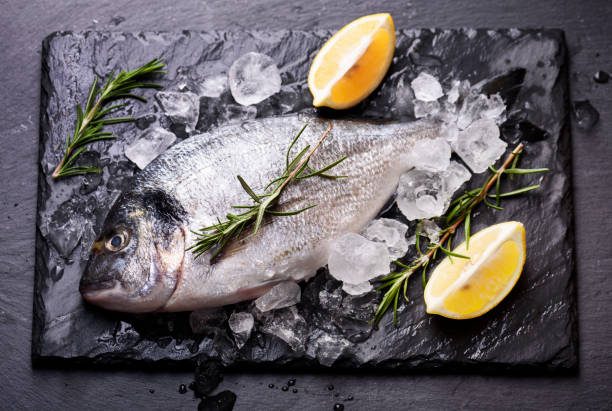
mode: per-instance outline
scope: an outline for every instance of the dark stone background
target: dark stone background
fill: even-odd
[[[0,397],[3,408],[92,408],[115,409],[140,406],[152,409],[195,409],[191,394],[179,395],[177,385],[191,381],[192,373],[149,370],[109,370],[31,369],[30,344],[33,277],[41,39],[54,30],[106,29],[128,31],[134,30],[336,28],[361,15],[383,10],[391,12],[398,28],[431,27],[559,27],[566,31],[570,56],[571,100],[590,99],[601,114],[600,124],[589,133],[572,128],[576,220],[580,355],[579,371],[574,375],[554,376],[513,375],[383,374],[376,375],[251,373],[237,372],[227,376],[219,389],[230,389],[238,393],[237,409],[331,409],[334,403],[351,394],[356,398],[346,404],[347,409],[416,408],[608,408],[612,405],[609,379],[612,374],[612,359],[609,353],[612,325],[607,304],[612,288],[608,280],[612,261],[607,233],[612,229],[612,221],[607,217],[612,191],[607,184],[612,174],[608,166],[612,148],[605,132],[612,105],[609,85],[596,85],[591,74],[600,69],[612,70],[610,51],[612,4],[603,2],[581,5],[556,1],[542,2],[522,1],[509,5],[490,6],[487,1],[465,2],[409,2],[377,6],[347,2],[313,2],[297,5],[269,1],[257,6],[245,1],[210,2],[178,1],[156,5],[138,0],[127,2],[73,3],[58,1],[0,3],[1,50],[0,99],[0,134],[3,145],[0,154],[0,217],[3,225],[0,236],[0,336],[2,344]],[[268,383],[282,385],[292,376],[297,378],[298,394],[267,389]],[[331,382],[336,388],[331,392],[326,388]]]

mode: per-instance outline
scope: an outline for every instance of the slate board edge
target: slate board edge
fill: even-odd
[[[45,319],[39,315],[41,306],[44,306],[42,299],[39,299],[40,293],[38,292],[41,287],[42,275],[40,271],[44,263],[38,251],[40,248],[46,246],[39,229],[40,223],[40,210],[43,205],[43,198],[41,191],[45,185],[44,172],[41,163],[44,153],[44,139],[45,109],[48,104],[48,95],[46,92],[46,86],[49,82],[48,77],[49,73],[46,62],[46,57],[48,54],[50,40],[61,32],[53,32],[44,38],[42,42],[41,63],[41,77],[40,98],[38,159],[36,163],[38,171],[37,179],[38,183],[37,192],[37,208],[35,230],[35,239],[34,262],[35,272],[33,298],[33,303],[32,340],[31,344],[32,356],[32,363],[36,364],[40,355],[37,349],[40,345],[37,341],[41,339],[45,324]]]
[[[573,174],[571,171],[568,175],[569,194],[567,199],[570,203],[568,209],[568,220],[569,222],[567,238],[568,243],[572,245],[570,258],[571,262],[571,277],[568,284],[569,289],[567,292],[575,296],[571,303],[572,305],[569,311],[571,327],[570,336],[571,340],[568,347],[572,350],[571,355],[574,360],[568,368],[577,372],[579,363],[579,321],[577,302],[577,287],[576,283],[578,275],[577,271],[576,252],[575,226],[576,222],[574,213],[575,195],[573,178]],[[555,29],[559,34],[563,55],[563,64],[559,76],[567,85],[564,103],[566,110],[566,118],[560,133],[559,144],[568,154],[566,162],[567,169],[574,170],[574,160],[572,146],[574,144],[571,133],[571,122],[570,83],[569,72],[570,62],[565,33],[562,29]]]
[[[454,361],[432,362],[415,364],[392,361],[377,364],[375,367],[364,365],[357,368],[361,370],[409,370],[417,373],[421,371],[464,372],[496,372],[501,371],[520,372],[525,371],[546,373],[550,371],[576,371],[578,363],[578,332],[576,299],[572,299],[570,313],[570,323],[573,328],[569,333],[570,343],[567,349],[571,350],[570,360],[558,362],[557,357],[564,358],[558,353],[543,363],[521,364],[481,362],[477,361],[468,362]],[[99,355],[95,357],[59,357],[40,354],[36,349],[35,341],[41,338],[45,326],[44,318],[36,315],[44,304],[42,300],[36,298],[42,283],[41,269],[44,265],[43,261],[39,261],[39,253],[35,252],[35,277],[33,307],[32,350],[32,363],[38,366],[50,366],[103,364],[109,367],[131,365],[146,367],[162,365],[181,368],[185,365],[192,364],[196,356],[191,359],[179,361],[167,359],[161,360],[115,358],[112,352]],[[41,190],[47,189],[41,162],[44,151],[44,141],[45,108],[49,102],[45,86],[49,84],[48,77],[49,72],[45,60],[50,42],[54,37],[75,34],[99,33],[96,31],[88,30],[75,32],[71,31],[56,31],[47,36],[43,41],[41,72],[41,105],[39,129],[40,134],[39,145],[37,210],[41,208]],[[330,371],[355,370],[355,366],[339,358],[332,368],[322,367],[316,360],[298,359],[289,359],[286,363],[279,359],[274,363],[266,363],[267,370],[280,369],[302,370],[306,367]],[[526,29],[525,31],[544,31],[558,37],[564,64],[558,78],[568,81],[568,55],[563,29]],[[565,93],[566,119],[559,135],[560,146],[564,146],[569,154],[571,144],[569,118],[569,93]],[[567,209],[570,223],[565,241],[574,245],[574,226],[572,182],[572,175],[570,171],[569,176],[569,187],[567,199],[570,203]],[[576,276],[575,251],[572,246],[570,259],[572,275],[568,282],[567,294],[575,294],[576,288],[575,280]],[[39,230],[39,216],[37,212],[36,237],[36,249],[47,246]],[[229,369],[250,369],[260,363],[235,363]],[[428,30],[435,34],[443,29],[410,29],[397,32],[417,32],[421,30]],[[572,167],[572,155],[568,154],[565,162],[567,166]],[[316,30],[303,33],[322,33],[327,34],[327,30]],[[299,30],[280,30],[277,32],[299,32]],[[212,33],[223,33],[226,31],[212,31]],[[247,32],[256,32],[259,30],[250,30]],[[211,31],[200,31],[205,34]],[[153,31],[150,33],[165,33]],[[479,31],[488,29],[476,29]]]

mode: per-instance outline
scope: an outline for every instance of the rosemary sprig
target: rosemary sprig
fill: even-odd
[[[100,169],[96,167],[80,166],[72,165],[78,156],[86,149],[86,145],[97,141],[115,139],[114,134],[102,130],[103,126],[120,123],[134,121],[134,118],[126,117],[105,119],[107,115],[120,108],[124,107],[127,103],[118,104],[103,108],[109,103],[119,99],[135,99],[146,103],[146,98],[130,93],[135,88],[163,88],[157,84],[142,82],[143,78],[150,74],[166,73],[163,70],[164,65],[161,59],[154,59],[144,65],[130,72],[122,71],[115,77],[113,72],[103,87],[98,89],[98,77],[95,78],[88,95],[84,110],[77,104],[77,118],[74,133],[67,136],[65,154],[51,176],[56,179],[62,177],[90,173],[101,173]]]
[[[194,244],[188,248],[198,257],[210,249],[216,247],[211,256],[212,261],[230,240],[239,236],[247,225],[254,222],[253,234],[257,233],[261,225],[264,215],[285,216],[298,214],[316,206],[315,204],[294,211],[284,212],[275,211],[271,209],[277,202],[284,188],[293,181],[311,178],[317,176],[325,178],[339,178],[346,177],[324,174],[347,158],[343,157],[318,170],[313,170],[308,164],[311,157],[321,144],[332,128],[331,124],[312,148],[308,145],[297,154],[294,158],[290,160],[290,152],[303,132],[307,125],[305,125],[293,140],[288,148],[286,156],[286,166],[279,177],[268,184],[265,189],[273,188],[262,195],[257,195],[239,174],[237,177],[243,189],[247,192],[255,203],[251,205],[241,205],[232,207],[247,210],[239,214],[227,213],[225,222],[218,219],[218,223],[193,232],[198,238]]]
[[[545,172],[550,170],[546,168],[530,169],[522,169],[516,168],[518,159],[524,148],[522,142],[511,153],[498,170],[490,166],[492,174],[485,182],[482,187],[466,192],[450,203],[450,211],[445,218],[447,227],[439,232],[444,235],[437,242],[428,244],[426,253],[422,252],[419,240],[421,235],[420,224],[417,225],[416,240],[416,246],[419,257],[412,261],[409,266],[398,261],[393,262],[401,269],[378,280],[381,284],[376,290],[387,290],[384,295],[374,317],[374,324],[378,324],[392,303],[394,307],[394,323],[397,324],[397,306],[401,289],[403,293],[403,298],[408,301],[406,293],[408,280],[415,271],[421,269],[423,288],[426,284],[426,274],[429,263],[436,258],[439,250],[451,258],[470,258],[451,251],[452,238],[457,228],[464,222],[466,244],[468,248],[471,232],[471,215],[474,208],[482,202],[490,208],[501,210],[500,204],[502,199],[537,189],[541,185],[534,185],[525,187],[505,193],[500,193],[500,181],[503,174],[508,174],[511,178],[515,175]],[[489,190],[495,185],[495,194],[488,194]],[[489,203],[488,198],[495,199],[495,204]]]

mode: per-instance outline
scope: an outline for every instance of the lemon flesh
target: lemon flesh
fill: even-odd
[[[466,241],[455,248],[452,252],[470,257],[469,260],[456,257],[445,257],[433,272],[425,290],[424,296],[428,313],[455,319],[467,319],[479,316],[487,312],[497,305],[511,290],[518,280],[524,266],[526,251],[524,226],[519,222],[506,222],[485,228],[471,237],[468,248]]]

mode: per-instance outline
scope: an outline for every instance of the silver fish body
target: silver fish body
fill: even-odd
[[[132,312],[165,311],[184,311],[229,304],[258,297],[279,281],[307,279],[327,263],[329,244],[346,232],[360,232],[385,204],[396,188],[400,175],[409,169],[408,155],[415,141],[436,137],[439,131],[435,125],[425,122],[379,124],[360,121],[335,120],[290,116],[257,120],[238,125],[231,125],[193,137],[174,146],[154,161],[134,179],[133,186],[119,197],[109,213],[101,235],[94,245],[81,284],[81,293],[89,301],[109,309]],[[314,204],[318,206],[292,216],[266,216],[258,233],[254,236],[248,226],[240,238],[229,243],[212,263],[208,252],[197,259],[186,249],[197,240],[192,231],[211,225],[231,211],[233,205],[251,205],[252,201],[235,176],[241,175],[257,193],[263,193],[266,185],[277,177],[285,167],[287,146],[304,124],[309,123],[294,149],[294,154],[307,144],[313,145],[323,133],[331,121],[333,129],[311,159],[312,168],[319,168],[347,155],[348,158],[331,171],[346,178],[339,179],[313,178],[292,182],[283,192],[275,209],[279,211],[296,210]]]

